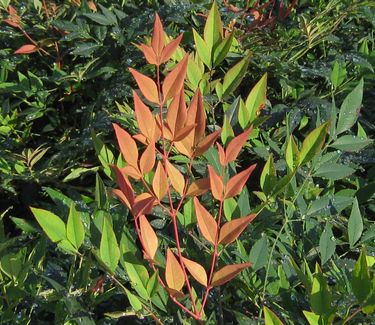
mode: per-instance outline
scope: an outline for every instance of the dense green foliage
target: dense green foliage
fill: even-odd
[[[239,166],[231,166],[231,176],[257,162],[257,167],[241,195],[224,201],[224,217],[228,220],[253,213],[259,214],[237,241],[221,253],[221,264],[251,262],[252,266],[220,288],[211,291],[205,312],[207,324],[281,324],[371,323],[375,309],[375,151],[373,140],[375,133],[374,105],[375,91],[375,7],[371,0],[300,0],[287,17],[280,16],[279,0],[259,13],[276,17],[272,24],[254,24],[260,6],[246,8],[243,1],[225,2],[218,1],[221,18],[228,33],[233,30],[233,38],[227,50],[207,59],[198,36],[203,34],[211,1],[97,1],[34,1],[0,0],[0,104],[0,324],[52,323],[65,324],[130,322],[147,323],[158,318],[162,323],[190,324],[194,321],[171,302],[156,280],[157,276],[143,260],[130,213],[111,192],[117,185],[111,164],[123,165],[111,123],[116,122],[133,135],[138,130],[130,90],[138,88],[127,68],[131,67],[150,76],[155,74],[154,67],[145,63],[143,55],[134,45],[150,40],[155,12],[159,13],[167,35],[174,37],[183,32],[181,47],[163,70],[164,75],[183,57],[183,50],[196,54],[189,64],[185,86],[187,98],[199,87],[204,97],[208,130],[222,129],[220,142],[224,145],[252,124],[254,129],[239,157]],[[184,247],[200,244],[203,252],[188,251],[197,260],[205,264],[206,241],[199,238],[191,201],[185,205],[179,220],[185,238]],[[171,220],[156,208],[152,212],[152,225],[165,247],[170,243]],[[206,165],[218,166],[219,154],[214,146],[192,166],[197,178],[207,176]],[[186,170],[186,157],[175,153],[172,159]],[[39,46],[26,54],[14,53],[25,44]],[[208,193],[201,200],[213,211],[217,209]]]

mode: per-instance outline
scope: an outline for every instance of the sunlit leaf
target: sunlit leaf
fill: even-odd
[[[253,129],[254,128],[250,127],[242,133],[236,137],[231,140],[227,146],[226,151],[225,149],[226,158],[226,162],[227,164],[235,160],[238,156],[241,150],[245,144],[247,140]]]
[[[139,226],[141,234],[142,243],[145,251],[148,256],[147,257],[152,260],[154,259],[158,246],[158,240],[155,232],[147,219],[145,215],[140,215],[139,218]]]
[[[225,195],[225,199],[233,197],[240,194],[244,187],[249,177],[256,167],[256,164],[254,164],[249,167],[243,171],[230,178],[227,184],[226,185]]]
[[[168,181],[167,176],[163,167],[160,161],[159,160],[154,176],[153,181],[152,183],[154,192],[158,199],[160,200],[167,194],[168,188]]]
[[[156,157],[155,152],[155,146],[154,142],[151,142],[147,147],[143,153],[140,159],[139,166],[141,173],[144,175],[151,171],[153,169],[155,162]]]
[[[271,311],[268,307],[264,306],[263,307],[263,311],[264,315],[265,325],[283,325],[282,321],[277,317],[275,313]]]
[[[246,228],[251,221],[256,217],[256,214],[253,214],[246,217],[245,217],[234,219],[225,223],[221,228],[220,232],[219,241],[220,244],[227,244],[231,243],[237,239],[240,235]]]
[[[205,270],[202,265],[189,259],[183,257],[183,262],[185,266],[189,272],[195,279],[196,280],[204,286],[207,286],[207,274]]]
[[[84,240],[85,234],[85,230],[82,222],[80,217],[80,213],[78,213],[74,205],[75,204],[71,204],[66,228],[67,239],[71,242],[76,249],[79,249],[82,244]]]
[[[184,177],[178,169],[172,164],[167,160],[166,163],[166,167],[168,176],[174,189],[181,195],[183,194],[185,186],[185,181]]]
[[[210,188],[210,182],[209,178],[204,178],[202,179],[198,179],[191,183],[187,191],[187,196],[198,196],[203,194],[209,190]]]
[[[216,240],[217,229],[217,225],[215,220],[212,216],[204,207],[195,196],[194,201],[194,203],[198,226],[204,238],[208,241],[213,244],[215,244]]]
[[[184,57],[165,78],[162,87],[163,92],[164,100],[165,101],[176,96],[181,90],[183,86],[185,77],[186,76],[186,72],[188,60],[188,56],[187,53]]]
[[[260,109],[265,106],[266,100],[267,78],[267,73],[262,76],[262,77],[252,89],[249,94],[246,100],[245,105],[247,112],[246,116],[248,116],[249,120],[245,121],[245,125],[254,121]]]
[[[119,126],[117,124],[113,124],[113,127],[115,131],[117,140],[122,154],[127,163],[137,169],[138,169],[138,150],[137,146],[135,142],[128,132],[127,132]]]
[[[100,257],[101,259],[111,271],[111,272],[115,272],[117,266],[120,258],[120,252],[116,237],[111,224],[108,217],[104,217],[103,221],[102,234],[100,245]]]
[[[211,283],[212,286],[218,286],[222,285],[231,280],[235,277],[243,270],[251,266],[251,263],[240,263],[242,264],[237,264],[227,265],[222,268],[213,274],[213,277]]]
[[[213,168],[209,165],[208,166],[209,175],[210,181],[210,186],[212,194],[215,199],[220,200],[220,201],[224,199],[224,186],[223,181],[221,177],[217,175]]]
[[[182,268],[180,264],[177,260],[172,251],[168,248],[167,251],[166,265],[165,274],[166,282],[169,288],[179,291],[181,290],[184,285],[185,281],[185,277]]]
[[[152,79],[145,75],[137,71],[132,68],[129,68],[129,70],[133,76],[136,81],[138,86],[145,98],[151,102],[155,103],[159,103],[159,97],[158,90],[156,84]]]

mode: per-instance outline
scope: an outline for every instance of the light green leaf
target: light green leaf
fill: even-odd
[[[335,89],[340,86],[345,79],[347,70],[346,72],[345,66],[341,66],[337,61],[335,61],[331,72],[330,79],[332,84]]]
[[[276,314],[271,311],[268,307],[264,306],[263,309],[264,316],[265,320],[265,325],[281,325],[283,324],[281,320],[276,316]]]
[[[292,173],[296,168],[298,164],[299,152],[297,145],[294,139],[293,135],[290,135],[286,150],[285,157],[288,173]]]
[[[111,272],[114,272],[118,264],[120,256],[120,252],[114,232],[111,224],[108,217],[104,217],[103,223],[102,234],[100,245],[100,257],[105,264]]]
[[[85,233],[84,227],[80,217],[80,213],[76,211],[74,204],[71,204],[68,218],[66,230],[67,238],[74,247],[78,250],[84,241]]]
[[[338,119],[336,131],[338,135],[339,134],[348,130],[354,125],[357,120],[362,101],[363,93],[363,88],[364,82],[362,78],[357,86],[350,92],[344,100],[341,106]]]
[[[224,97],[230,94],[238,87],[246,73],[250,60],[249,61],[250,55],[249,53],[246,57],[245,57],[239,62],[229,70],[227,72],[224,77],[223,84],[223,97]]]
[[[135,311],[140,311],[142,308],[142,304],[140,300],[133,294],[128,290],[125,287],[126,294],[128,298],[130,304]]]
[[[234,133],[227,115],[224,115],[224,120],[221,135],[221,139],[224,146],[226,145],[227,141],[232,139],[234,137]]]
[[[213,55],[213,66],[215,67],[219,65],[225,58],[229,51],[231,47],[234,35],[233,31],[230,35],[223,39],[219,45],[215,48]]]
[[[360,238],[363,231],[363,223],[361,213],[359,209],[359,206],[357,198],[355,198],[354,201],[352,208],[350,217],[348,223],[348,234],[350,247],[352,248],[355,244]]]
[[[335,238],[334,238],[332,230],[332,226],[328,223],[327,223],[320,238],[319,244],[319,248],[320,252],[322,265],[328,261],[334,253],[336,248]]]
[[[149,297],[153,297],[153,296],[157,291],[159,283],[158,282],[158,273],[156,272],[154,272],[152,276],[149,279],[146,286]]]
[[[322,273],[318,273],[313,275],[314,276],[310,298],[311,307],[314,313],[318,315],[327,316],[329,315],[331,311],[332,295],[328,287],[326,278],[324,277]]]
[[[211,68],[212,64],[211,63],[211,51],[207,44],[206,43],[198,33],[193,29],[193,34],[196,50],[200,58],[203,62],[208,68]]]
[[[361,150],[372,143],[373,141],[374,140],[359,137],[352,135],[344,135],[338,139],[332,144],[330,146],[336,149],[348,152],[357,152]]]
[[[263,191],[266,195],[269,195],[272,191],[274,187],[276,179],[276,172],[273,159],[273,155],[271,153],[264,167],[260,177],[260,184]]]
[[[354,294],[357,298],[360,303],[364,302],[370,293],[371,291],[371,281],[367,263],[366,256],[365,248],[362,248],[360,255],[357,261],[356,261],[354,269],[352,273],[352,277],[351,282],[352,290]]]
[[[312,312],[307,311],[303,311],[303,313],[307,320],[309,324],[310,325],[315,325],[320,324],[320,316],[315,314]]]
[[[58,216],[53,213],[49,211],[37,208],[31,208],[31,210],[39,224],[47,235],[52,241],[56,243],[65,239],[66,241],[66,233],[65,224]]]
[[[310,133],[308,135],[303,142],[300,152],[299,162],[299,166],[303,165],[310,161],[316,155],[320,152],[323,146],[326,134],[329,126],[329,122],[326,122],[315,129]]]
[[[259,110],[261,106],[265,105],[266,101],[267,79],[267,73],[265,73],[262,77],[252,89],[249,94],[246,100],[245,105],[248,113],[249,119],[246,123],[247,124],[251,123],[256,119],[258,110]]]
[[[211,9],[208,15],[204,29],[204,39],[211,53],[213,52],[214,47],[218,45],[221,42],[223,34],[223,27],[219,11],[216,2],[214,1],[212,5]]]

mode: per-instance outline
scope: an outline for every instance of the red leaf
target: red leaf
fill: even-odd
[[[165,274],[166,282],[169,288],[173,289],[174,290],[180,291],[184,285],[185,281],[185,277],[182,268],[180,264],[170,249],[168,247],[167,252],[166,265]]]
[[[196,124],[192,125],[188,125],[177,131],[174,138],[174,141],[180,141],[187,137],[194,129],[196,126]]]
[[[160,58],[164,47],[165,45],[165,36],[162,24],[160,18],[158,14],[155,14],[154,26],[153,31],[152,41],[151,41],[154,52],[158,58]],[[160,60],[159,63],[157,64],[160,64]]]
[[[151,171],[153,169],[155,162],[156,155],[155,154],[155,146],[154,142],[151,142],[147,147],[143,153],[140,159],[139,166],[142,175],[144,175]]]
[[[253,164],[253,165],[231,178],[226,185],[225,198],[225,199],[230,198],[239,194],[242,190],[251,174],[254,170],[256,168],[256,164]]]
[[[187,117],[186,121],[186,125],[191,125],[196,124],[195,132],[194,133],[193,146],[196,146],[202,139],[204,137],[206,125],[206,121],[203,103],[203,99],[199,88],[194,95],[188,109]]]
[[[168,181],[167,176],[164,169],[162,165],[159,160],[152,183],[154,192],[157,198],[160,200],[167,194],[168,188]]]
[[[156,124],[155,120],[153,115],[147,106],[144,104],[135,91],[133,91],[134,104],[136,117],[138,124],[138,126],[142,134],[151,142],[155,140]]]
[[[187,53],[184,57],[165,78],[162,86],[163,94],[164,98],[163,99],[165,103],[168,99],[175,97],[181,90],[183,86],[187,68],[188,58],[188,57]]]
[[[170,140],[180,141],[175,139],[176,133],[180,130],[184,128],[187,115],[187,111],[185,101],[185,95],[182,87],[179,96],[174,97],[174,98],[168,108],[167,117],[167,121],[168,127],[171,132],[172,136]]]
[[[222,178],[217,175],[213,168],[209,165],[208,166],[209,175],[210,181],[210,186],[213,197],[218,200],[222,201],[223,199],[223,195],[224,187],[223,183]]]
[[[227,164],[235,160],[240,152],[242,148],[245,144],[253,128],[251,127],[244,131],[243,133],[236,137],[232,139],[226,149],[226,162]]]
[[[191,275],[200,283],[204,286],[206,287],[207,285],[207,274],[203,266],[198,263],[186,258],[182,257],[183,262],[186,267]]]
[[[221,129],[220,129],[210,134],[206,137],[198,144],[194,153],[194,156],[199,156],[206,152],[214,143],[221,132]]]
[[[21,46],[19,49],[14,52],[14,54],[29,54],[37,51],[38,49],[35,45],[31,44],[28,44]]]
[[[205,178],[203,179],[199,179],[194,181],[189,187],[187,191],[187,195],[192,197],[201,195],[208,191],[210,188],[210,182],[209,178]]]
[[[132,165],[128,165],[124,167],[123,166],[122,170],[124,174],[133,178],[137,180],[141,178],[142,175],[138,169],[138,167],[133,167]]]
[[[146,59],[149,64],[157,64],[157,58],[155,53],[152,47],[148,46],[144,44],[139,44],[141,45],[137,45],[137,46],[143,53]]]
[[[240,263],[242,264],[237,264],[227,265],[222,268],[213,274],[213,277],[211,283],[212,286],[219,286],[229,281],[234,278],[237,274],[241,272],[242,270],[251,266],[251,263]]]
[[[217,145],[219,157],[219,161],[222,167],[224,167],[226,164],[225,153],[223,148],[219,143],[215,144]]]
[[[17,13],[17,11],[13,6],[9,5],[8,7],[8,11],[9,15],[16,15]]]
[[[218,229],[215,219],[210,214],[199,201],[195,196],[194,198],[194,203],[196,214],[198,225],[201,232],[204,238],[208,241],[213,244],[215,244],[216,240],[216,236]]]
[[[159,103],[159,96],[156,84],[155,83],[152,79],[145,75],[131,68],[129,68],[129,70],[133,76],[137,83],[139,88],[146,99],[154,103]]]
[[[169,60],[173,54],[176,50],[180,43],[183,36],[183,34],[180,34],[177,38],[173,40],[168,44],[165,47],[162,52],[160,63],[163,63]]]
[[[112,166],[115,172],[116,176],[117,183],[119,186],[126,199],[126,204],[130,210],[134,203],[134,191],[128,179],[122,170],[116,166]]]
[[[145,215],[150,213],[152,210],[153,206],[155,202],[155,198],[148,193],[143,193],[138,196],[135,199],[132,211],[133,216],[136,218],[140,215],[143,214]]]
[[[149,259],[153,260],[155,256],[158,246],[158,240],[155,232],[149,222],[145,216],[146,215],[140,215],[139,220],[139,225],[144,248],[148,258]]]
[[[126,131],[116,124],[113,124],[113,125],[116,135],[117,140],[122,154],[127,163],[133,167],[137,170],[138,170],[138,149],[136,144],[132,137]]]
[[[256,214],[253,214],[246,217],[238,218],[225,223],[220,230],[219,243],[224,244],[228,244],[236,240],[239,236],[246,228],[251,221],[256,217]]]
[[[21,27],[20,26],[19,22],[16,21],[11,19],[4,19],[3,21],[7,24],[13,27],[17,28]]]

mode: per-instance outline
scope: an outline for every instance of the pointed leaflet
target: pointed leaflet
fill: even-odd
[[[260,181],[261,189],[263,190],[264,194],[269,195],[272,191],[276,182],[276,172],[274,163],[273,156],[274,155],[270,154],[261,174]]]
[[[160,200],[165,196],[168,190],[168,181],[167,176],[163,167],[160,161],[159,160],[154,176],[153,181],[152,183],[154,192],[157,198]]]
[[[230,141],[225,151],[226,160],[226,164],[227,164],[235,160],[240,152],[242,148],[245,144],[247,140],[253,129],[252,125],[251,127],[246,130],[242,133]]]
[[[134,203],[134,191],[127,177],[123,172],[122,169],[121,169],[116,166],[112,166],[113,170],[115,171],[117,184],[118,184],[124,196],[125,202],[129,209],[131,209],[131,207]]]
[[[193,34],[195,45],[195,47],[199,57],[208,68],[211,68],[211,49],[198,33],[197,33],[195,29],[193,29]]]
[[[218,200],[222,201],[223,199],[223,194],[224,188],[223,181],[221,177],[217,175],[213,168],[209,165],[208,166],[209,175],[210,181],[210,186],[213,197]]]
[[[38,49],[35,45],[31,44],[27,44],[22,46],[13,53],[16,54],[29,54],[37,51]]]
[[[225,199],[233,197],[239,194],[240,194],[246,183],[251,174],[254,170],[256,168],[256,164],[254,164],[250,166],[250,167],[234,176],[230,179],[226,185],[225,198]]]
[[[310,133],[308,135],[303,142],[300,152],[299,161],[299,166],[303,165],[312,159],[319,153],[324,144],[325,137],[329,126],[329,121],[323,124],[315,129]]]
[[[231,34],[221,41],[221,42],[215,49],[213,55],[213,63],[214,67],[218,66],[225,58],[229,51],[232,45],[233,40],[234,36],[234,32],[231,33]]]
[[[192,131],[193,131],[196,126],[196,124],[192,124],[194,125],[189,125],[185,126],[181,129],[177,131],[175,135],[173,140],[177,142],[182,140],[188,136],[189,136]]]
[[[184,273],[180,264],[170,249],[168,247],[167,251],[166,266],[165,274],[166,282],[169,288],[179,291],[181,290],[185,282],[185,278]]]
[[[288,173],[292,173],[294,171],[298,164],[299,152],[297,145],[294,139],[293,135],[290,135],[286,150],[285,157]]]
[[[234,278],[237,274],[241,272],[242,270],[251,266],[251,263],[240,263],[242,264],[237,264],[227,265],[222,268],[213,274],[213,277],[211,283],[212,286],[219,286],[229,281]]]
[[[263,309],[265,321],[265,325],[283,325],[282,321],[277,317],[275,313],[273,313],[270,309],[265,306],[263,306]]]
[[[166,161],[166,166],[168,177],[169,178],[174,189],[181,195],[183,195],[184,190],[185,186],[185,180],[183,176],[179,170],[172,164],[167,160]]]
[[[353,248],[355,244],[360,238],[363,231],[363,223],[359,206],[357,198],[354,198],[354,201],[351,212],[348,222],[348,234],[350,247]]]
[[[204,29],[204,39],[206,43],[210,49],[212,51],[214,47],[220,43],[222,39],[223,35],[223,27],[219,11],[216,2],[214,1],[210,11],[208,15],[206,23]]]
[[[162,87],[163,93],[164,99],[163,97],[164,102],[171,98],[175,97],[181,90],[183,86],[185,77],[186,76],[186,72],[188,60],[188,55],[187,53],[184,57],[165,78]]]
[[[203,194],[209,190],[210,188],[210,182],[209,178],[205,178],[203,179],[199,179],[192,182],[187,191],[187,196],[198,196]]]
[[[194,197],[194,207],[195,205],[196,216],[199,228],[202,234],[205,239],[213,244],[215,244],[216,238],[217,228],[218,230],[217,225],[214,219],[208,211],[204,208],[196,197]]]
[[[157,87],[154,81],[150,78],[131,68],[129,68],[129,70],[133,76],[136,81],[138,86],[145,98],[151,102],[155,103],[159,103],[159,97]]]
[[[155,162],[155,157],[156,159],[155,152],[155,146],[154,142],[151,142],[147,147],[140,158],[139,167],[142,174],[143,175],[147,174],[149,172],[153,169]]]
[[[154,141],[155,137],[156,123],[153,115],[147,106],[144,104],[135,91],[133,91],[134,105],[135,109],[135,113],[139,129],[141,132],[149,141],[150,142]]]
[[[157,64],[157,58],[155,53],[152,47],[148,46],[144,44],[136,45],[136,47],[142,51],[145,57],[146,61],[150,64]]]
[[[204,286],[206,287],[207,285],[207,275],[205,269],[200,264],[189,259],[183,257],[183,262],[185,266],[188,270],[191,275],[200,283]]]
[[[162,52],[165,45],[165,36],[162,24],[160,18],[158,14],[155,14],[154,26],[153,31],[152,39],[151,44],[152,42],[152,47],[157,57],[160,58]]]
[[[189,106],[189,109],[187,114],[186,125],[191,125],[196,124],[194,135],[194,140],[193,144],[194,146],[198,144],[204,136],[205,132],[206,124],[206,119],[205,115],[202,95],[199,88],[195,93],[193,98]]]
[[[141,235],[142,243],[144,247],[143,247],[147,255],[147,258],[153,260],[155,256],[158,246],[158,240],[155,232],[146,217],[142,214],[139,218],[139,224]]]
[[[187,116],[187,111],[185,103],[185,96],[183,88],[182,88],[180,92],[179,96],[174,97],[174,98],[168,108],[167,115],[167,121],[168,127],[172,135],[171,139],[172,138],[174,138],[176,134],[176,132],[184,127]]]
[[[119,126],[117,124],[113,124],[113,126],[120,149],[121,152],[126,162],[130,165],[137,169],[138,169],[138,149],[136,144],[132,137],[131,137],[129,133],[128,133]]]
[[[130,165],[128,165],[123,168],[121,168],[121,169],[125,175],[129,176],[137,180],[141,178],[142,175],[138,169],[138,167],[134,167]]]
[[[155,202],[155,198],[150,194],[148,193],[142,193],[135,198],[134,204],[132,208],[132,213],[135,218],[136,218],[140,215],[145,214],[143,215],[149,214],[152,210],[153,206]]]
[[[227,244],[231,243],[237,239],[240,235],[246,228],[251,221],[256,217],[256,214],[255,214],[248,215],[250,216],[234,219],[225,223],[222,227],[220,231],[219,242],[221,244]]]
[[[224,167],[226,165],[226,161],[225,154],[223,147],[218,143],[216,143],[218,150],[219,157],[219,161],[222,167]]]
[[[114,273],[119,261],[120,257],[120,251],[117,242],[116,237],[111,224],[108,217],[106,215],[103,220],[102,235],[100,245],[100,249],[99,251],[101,259],[110,270],[113,274]]]
[[[250,61],[250,54],[249,54],[245,57],[228,71],[225,75],[223,82],[223,97],[224,97],[230,94],[238,87],[242,80],[247,70],[248,65]]]
[[[177,38],[173,40],[168,44],[165,47],[162,52],[160,63],[163,63],[169,60],[173,54],[176,50],[180,43],[183,36],[183,34],[180,34]]]
[[[69,215],[68,217],[66,229],[67,238],[77,250],[79,249],[82,244],[84,240],[85,234],[85,230],[82,222],[80,218],[80,213],[77,212],[73,203],[72,203],[70,207]]]
[[[249,119],[248,121],[245,121],[245,125],[246,124],[253,122],[257,116],[257,113],[259,109],[265,105],[266,101],[267,76],[267,73],[263,75],[263,76],[252,89],[249,94],[246,100],[245,104],[247,111],[247,115]]]
[[[198,144],[194,152],[194,156],[196,157],[201,155],[205,153],[214,143],[221,132],[221,129],[219,129],[214,132],[210,134],[206,137],[201,140]]]

